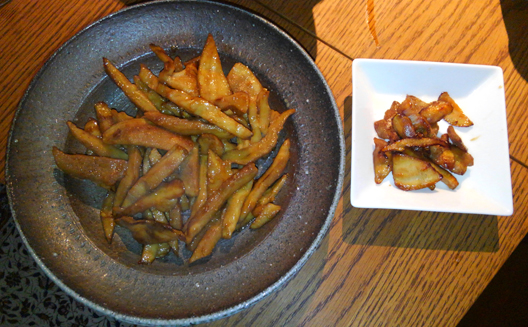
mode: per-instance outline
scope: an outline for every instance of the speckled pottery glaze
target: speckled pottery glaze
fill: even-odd
[[[341,119],[330,89],[312,59],[291,37],[263,18],[231,5],[206,1],[160,1],[134,6],[109,16],[86,28],[62,46],[35,77],[21,102],[12,127],[6,163],[8,195],[18,229],[36,261],[51,279],[78,300],[101,312],[131,323],[158,325],[189,325],[226,317],[253,304],[279,288],[300,270],[311,254],[317,249],[328,230],[342,189],[345,153]],[[147,266],[137,265],[141,249],[125,230],[118,228],[112,245],[105,242],[98,214],[105,191],[88,182],[76,180],[65,175],[56,168],[51,152],[53,145],[69,153],[81,153],[84,149],[69,134],[66,121],[70,120],[82,126],[89,117],[95,117],[93,106],[97,101],[105,101],[112,107],[132,113],[135,109],[103,71],[102,57],[108,58],[130,78],[139,71],[139,63],[144,63],[156,72],[162,67],[148,48],[152,42],[187,60],[201,51],[208,33],[213,34],[226,72],[237,61],[249,66],[271,93],[271,106],[279,111],[294,107],[297,111],[288,121],[281,139],[289,138],[292,142],[292,156],[287,170],[290,178],[276,201],[283,207],[279,216],[259,230],[244,229],[229,240],[222,240],[211,256],[189,265],[186,259],[190,254],[182,250],[181,259],[172,254]],[[270,163],[263,160],[259,166],[266,167]]]

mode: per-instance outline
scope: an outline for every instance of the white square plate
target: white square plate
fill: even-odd
[[[413,61],[363,59],[355,59],[352,68],[353,88],[351,174],[351,204],[356,207],[417,210],[447,212],[502,215],[512,215],[513,207],[503,73],[501,67],[491,66]],[[455,127],[456,132],[460,135],[469,152],[474,158],[474,164],[463,176],[455,175],[460,185],[454,190],[450,190],[442,183],[437,183],[435,190],[426,189],[414,191],[403,191],[393,186],[392,173],[378,186],[374,181],[374,175],[372,154],[374,147],[373,138],[377,136],[373,125],[376,120],[381,120],[393,101],[402,102],[408,94],[416,96],[427,102],[434,101],[444,91],[448,92],[475,125],[467,128]],[[448,125],[441,120],[439,133],[445,133]]]

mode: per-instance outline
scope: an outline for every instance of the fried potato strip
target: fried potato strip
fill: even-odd
[[[105,70],[112,80],[116,83],[118,87],[122,89],[126,96],[139,108],[144,112],[151,111],[157,111],[157,110],[153,103],[149,100],[147,96],[137,88],[137,86],[130,82],[123,73],[122,73],[107,59],[103,57],[103,62]]]
[[[156,148],[166,150],[171,149],[174,145],[178,145],[190,152],[194,146],[194,144],[190,138],[172,133],[166,130],[151,124],[147,120],[140,118],[134,118],[117,123],[107,130],[103,135],[103,141],[108,144],[116,144],[133,145]]]
[[[258,172],[258,170],[254,164],[250,163],[239,170],[227,179],[218,190],[209,195],[207,200],[203,206],[198,211],[195,215],[191,217],[187,223],[186,234],[186,242],[189,243],[210,220],[214,215],[234,192],[245,185],[255,177]]]
[[[127,207],[137,201],[141,197],[160,185],[162,181],[172,173],[182,162],[187,154],[187,151],[177,145],[176,145],[164,155],[159,162],[155,164],[142,176],[138,180],[130,189],[123,203],[123,207]]]
[[[122,179],[126,173],[127,161],[122,159],[115,159],[106,157],[92,156],[76,154],[67,154],[55,147],[51,150],[58,168],[67,174],[76,178],[90,180],[100,186],[109,189],[118,181]]]
[[[240,216],[241,224],[244,225],[248,222],[246,218],[252,211],[257,204],[257,202],[268,188],[281,176],[288,162],[290,154],[290,140],[286,139],[280,148],[272,164],[259,179],[246,199],[242,208]]]
[[[254,143],[243,149],[236,149],[226,152],[221,159],[231,162],[243,165],[255,161],[270,152],[275,146],[278,140],[279,133],[287,119],[290,116],[295,112],[295,109],[291,109],[284,112],[276,119],[272,122],[268,130],[268,134],[258,142]]]
[[[138,220],[127,216],[123,216],[115,220],[117,224],[130,230],[134,239],[141,244],[155,244],[164,243],[184,238],[184,234],[180,231],[173,228],[167,224],[160,223],[154,220],[145,220],[147,219]]]

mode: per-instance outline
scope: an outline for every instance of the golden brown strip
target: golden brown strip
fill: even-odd
[[[105,70],[112,79],[117,85],[134,104],[144,112],[151,111],[157,111],[156,107],[152,103],[144,93],[137,88],[137,86],[130,82],[123,73],[121,73],[108,59],[104,58],[103,59]]]
[[[100,213],[100,217],[105,237],[109,244],[112,242],[113,234],[114,234],[115,222],[114,217],[112,213],[113,204],[115,197],[115,193],[109,190],[103,202],[102,207]]]
[[[176,179],[168,183],[161,184],[151,192],[141,197],[135,202],[127,207],[114,210],[117,215],[131,216],[144,211],[150,208],[155,208],[161,211],[169,211],[177,202],[178,198],[184,194],[183,181]]]
[[[53,147],[52,152],[56,163],[59,169],[75,178],[91,180],[98,185],[105,188],[110,189],[115,183],[123,178],[125,174],[127,166],[127,161],[122,159],[115,159],[106,157],[92,156],[76,154],[66,154],[56,147]]]
[[[233,135],[218,127],[219,126],[204,123],[198,120],[194,120],[184,119],[168,115],[158,112],[149,112],[144,114],[144,118],[152,122],[158,126],[162,127],[174,133],[187,136],[200,135],[206,133],[212,134],[220,138],[232,138]]]
[[[242,208],[241,214],[240,216],[241,224],[244,225],[248,222],[248,215],[252,212],[256,205],[258,200],[259,200],[267,189],[280,177],[288,162],[290,154],[290,140],[286,138],[272,164],[259,179],[246,199]]]
[[[186,242],[189,243],[204,227],[213,217],[215,214],[234,192],[245,185],[255,177],[258,171],[255,165],[251,163],[239,170],[224,182],[218,191],[208,196],[206,203],[202,206],[194,216],[190,218],[186,225],[187,225],[186,232]]]
[[[114,202],[114,207],[120,207],[125,199],[127,193],[131,187],[135,184],[138,179],[140,175],[140,171],[142,162],[142,157],[141,152],[137,146],[128,146],[129,156],[126,173],[123,179],[120,181],[116,191]]]
[[[192,263],[211,254],[214,248],[222,236],[222,222],[219,218],[215,223],[211,225],[207,231],[201,239],[188,262]]]
[[[227,161],[233,162],[239,164],[245,164],[252,162],[269,153],[275,146],[278,140],[279,133],[281,130],[288,117],[294,113],[296,109],[291,109],[284,112],[276,119],[272,122],[268,130],[268,134],[258,142],[252,144],[245,148],[232,150],[225,153],[222,158]]]
[[[120,122],[114,125],[103,134],[103,139],[104,143],[113,144],[134,145],[167,150],[171,149],[174,145],[178,145],[190,152],[194,146],[194,144],[191,139],[185,136],[178,135],[156,126],[141,118],[135,118]]]
[[[100,156],[127,160],[128,156],[125,152],[117,148],[110,144],[104,143],[102,139],[94,135],[79,128],[74,124],[70,121],[68,121],[67,124],[73,136],[89,150],[96,154]]]
[[[159,162],[155,164],[132,186],[123,202],[123,207],[126,207],[130,205],[159,185],[167,177],[181,164],[188,152],[176,144],[175,146],[164,155]]]
[[[141,244],[155,244],[164,243],[184,238],[183,233],[171,227],[170,225],[161,223],[154,220],[137,220],[131,217],[124,216],[115,220],[117,224],[130,230],[134,239]]]
[[[211,34],[208,35],[208,36],[202,52],[198,68],[198,74],[197,76],[200,96],[208,101],[213,102],[217,99],[231,94],[230,86],[223,72],[219,54],[218,53],[215,42]]]

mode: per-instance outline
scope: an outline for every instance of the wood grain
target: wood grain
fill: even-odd
[[[298,41],[314,59],[330,86],[342,116],[347,148],[346,177],[342,196],[329,233],[319,248],[297,275],[281,290],[273,293],[256,305],[228,318],[207,324],[217,326],[455,326],[528,231],[528,169],[515,162],[511,163],[515,215],[507,217],[353,208],[350,204],[350,146],[352,85],[351,66],[353,57],[422,60],[498,65],[504,72],[510,147],[510,154],[524,164],[528,163],[527,119],[528,95],[528,9],[511,0],[455,1],[442,0],[434,2],[403,0],[373,1],[374,25],[380,45],[375,44],[366,18],[367,0],[282,1],[264,0],[230,0],[235,4],[259,13],[284,29]],[[45,1],[15,0],[0,9],[0,181],[4,181],[4,157],[10,125],[17,106],[32,78],[53,52],[78,31],[96,20],[120,9],[125,5],[117,0],[83,1]]]

